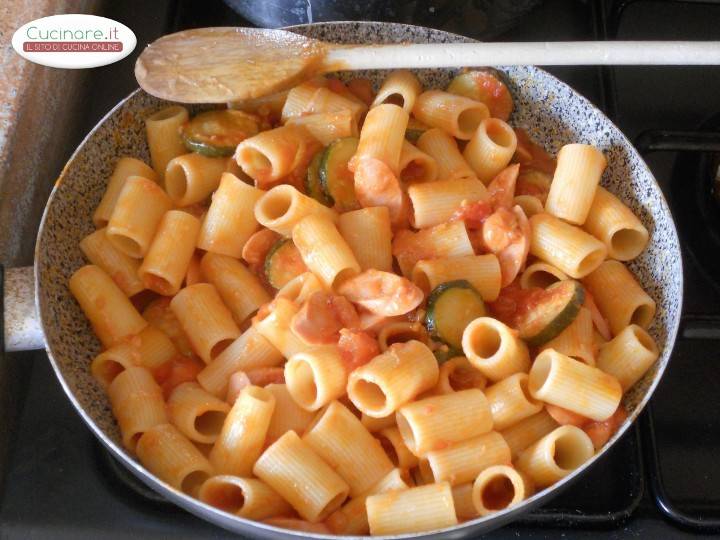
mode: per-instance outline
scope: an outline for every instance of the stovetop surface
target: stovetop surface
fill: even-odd
[[[487,536],[498,538],[685,538],[705,525],[705,533],[720,533],[720,501],[720,396],[717,390],[720,377],[720,295],[697,267],[695,258],[684,251],[685,283],[684,323],[669,366],[648,411],[615,448],[571,488],[539,510]],[[8,444],[0,449],[0,474],[4,474],[0,502],[0,538],[108,538],[229,538],[234,536],[148,494],[100,447],[65,397],[43,352],[7,355],[2,381],[13,381],[0,391],[7,406],[4,439]],[[631,140],[649,129],[693,130],[720,109],[720,67],[625,67],[606,71],[593,67],[565,67],[547,69],[606,111]],[[548,0],[516,27],[497,37],[499,41],[581,40],[614,35],[614,25],[604,29],[612,4],[628,4],[617,25],[618,39],[720,39],[720,2],[625,1],[619,2]],[[138,36],[138,49],[167,32],[191,27],[248,24],[218,0],[157,0],[150,9],[145,1],[112,2],[102,14],[127,24]],[[88,72],[83,110],[76,112],[84,134],[114,105],[136,87],[131,70],[138,51],[122,62]],[[676,214],[687,209],[675,207],[670,191],[692,185],[688,178],[673,176],[674,153],[653,153],[645,156]],[[476,2],[460,0],[439,28],[472,36]],[[80,140],[66,140],[68,157]]]

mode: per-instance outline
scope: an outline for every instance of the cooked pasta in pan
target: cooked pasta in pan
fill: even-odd
[[[312,79],[272,98],[272,114],[256,102],[195,114],[176,104],[146,118],[151,164],[127,155],[119,158],[92,221],[97,229],[79,244],[89,263],[75,272],[68,285],[104,348],[88,368],[107,394],[124,444],[146,468],[170,486],[230,514],[274,525],[346,535],[413,533],[438,529],[507,509],[571,474],[607,442],[624,418],[623,397],[659,357],[658,347],[645,329],[652,323],[656,305],[625,264],[643,251],[650,234],[626,206],[602,186],[606,149],[580,144],[565,145],[554,158],[513,123],[511,93],[495,72],[464,71],[445,89],[425,89],[413,72],[393,71],[374,96],[366,80]]]

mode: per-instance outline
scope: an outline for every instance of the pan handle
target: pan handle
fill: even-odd
[[[34,271],[33,267],[25,267],[4,269],[0,264],[0,300],[4,300],[4,308],[0,312],[0,323],[4,323],[4,349],[9,352],[40,349],[44,348],[44,338],[35,304],[35,290]]]

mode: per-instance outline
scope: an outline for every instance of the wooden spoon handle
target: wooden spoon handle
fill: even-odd
[[[376,45],[372,46],[335,46],[328,51],[322,66],[324,72],[344,70],[408,68],[426,68],[482,66],[536,65],[720,65],[720,41],[580,41],[573,42],[477,43]]]

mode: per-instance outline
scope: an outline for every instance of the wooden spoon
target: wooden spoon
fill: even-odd
[[[201,103],[224,102],[258,97],[288,88],[314,75],[341,70],[524,65],[707,65],[720,64],[720,42],[620,42],[459,43],[441,44],[350,45],[331,44],[305,37],[288,31],[250,28],[217,27],[187,30],[165,36],[150,44],[141,54],[134,68],[139,85],[148,93],[168,100],[187,103]]]

